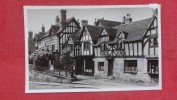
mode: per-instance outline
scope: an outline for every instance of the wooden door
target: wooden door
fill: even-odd
[[[108,59],[108,76],[114,75],[113,74],[113,59]]]

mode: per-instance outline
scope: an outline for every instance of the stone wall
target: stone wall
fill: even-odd
[[[154,82],[154,78],[153,80],[152,78],[147,72],[147,59],[145,58],[114,58],[113,63],[113,76],[117,79],[121,81],[128,82],[141,82],[143,83]],[[108,78],[108,60],[104,58],[94,58],[93,60],[95,65],[94,66],[95,70],[94,68],[94,76],[102,78]],[[137,60],[137,73],[125,72],[124,71],[124,60]],[[104,62],[104,71],[99,71],[98,68],[98,62]],[[157,80],[156,78],[155,80]]]
[[[152,82],[151,77],[150,77],[148,73],[147,75],[147,62],[146,58],[115,58],[113,64],[113,75],[118,79],[123,81],[132,82]],[[138,70],[137,73],[132,73],[124,72],[124,60],[137,60],[137,65],[138,67],[137,66]]]
[[[94,76],[98,76],[107,77],[108,69],[108,61],[104,58],[93,58],[94,64],[94,69],[95,67],[94,72]],[[103,71],[99,71],[98,68],[98,62],[104,62],[104,70]]]
[[[65,83],[69,84],[72,83],[72,78],[68,78],[70,77],[66,78],[52,74],[40,72],[32,70],[31,70],[29,74],[29,81],[34,82],[40,82],[55,83]],[[62,74],[61,72],[60,74]],[[64,72],[63,74],[65,74]]]

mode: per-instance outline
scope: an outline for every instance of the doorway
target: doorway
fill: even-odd
[[[113,74],[113,59],[108,59],[108,76],[114,75]]]

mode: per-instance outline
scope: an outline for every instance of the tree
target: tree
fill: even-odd
[[[70,56],[71,52],[72,51],[67,51],[62,55],[61,62],[64,66],[64,69],[70,71],[72,70],[72,66],[74,66],[74,58]]]

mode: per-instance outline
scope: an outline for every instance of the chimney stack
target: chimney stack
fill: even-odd
[[[152,16],[157,16],[158,14],[158,9],[156,8],[157,9],[152,9]]]
[[[95,20],[94,25],[97,26],[97,19],[95,17]]]
[[[126,18],[127,17],[123,16],[122,23],[123,24],[125,24]]]
[[[61,23],[61,28],[63,28],[66,24],[66,12],[68,12],[64,9],[61,9],[60,13]]]
[[[79,18],[78,20],[77,18],[77,22],[79,25],[80,26]]]
[[[45,28],[42,23],[42,32],[45,32]]]
[[[127,15],[127,19],[128,19],[132,16],[131,15],[129,12]]]
[[[60,19],[58,15],[57,15],[55,20],[55,24],[58,25],[59,25]]]
[[[84,25],[88,25],[88,21],[86,20],[81,20],[81,28],[85,27],[84,26]]]
[[[133,20],[132,21],[131,14],[129,12],[126,17],[124,15],[122,24],[128,24],[132,22]]]
[[[31,31],[28,32],[29,37],[27,37],[32,39],[33,37],[33,32]]]

